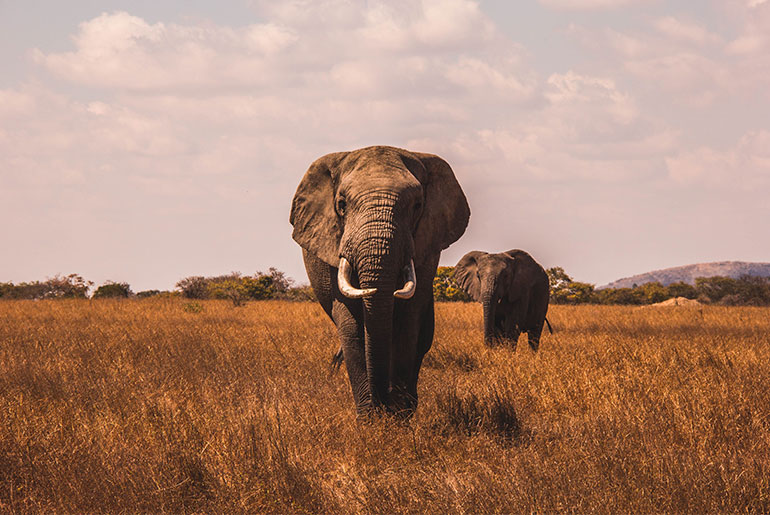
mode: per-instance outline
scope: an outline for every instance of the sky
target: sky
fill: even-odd
[[[275,266],[302,284],[308,282],[288,219],[292,195],[309,164],[323,154],[373,145],[389,145],[441,155],[452,167],[469,201],[472,216],[465,235],[442,254],[441,264],[452,265],[471,249],[497,252],[519,247],[530,252],[544,267],[561,266],[575,279],[600,285],[622,277],[666,267],[722,260],[770,261],[770,0],[705,0],[698,2],[654,0],[315,0],[205,2],[198,0],[78,0],[58,2],[0,0],[0,281],[31,281],[75,272],[99,285],[108,280],[129,283],[133,290],[172,289],[178,280],[191,275],[252,274]]]

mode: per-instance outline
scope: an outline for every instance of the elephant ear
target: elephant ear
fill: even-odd
[[[477,273],[478,267],[478,258],[486,253],[480,251],[471,251],[462,257],[455,267],[454,272],[454,279],[459,286],[477,302],[481,300],[481,287],[479,278]]]
[[[293,226],[292,237],[299,245],[326,263],[336,267],[339,263],[339,246],[342,233],[342,228],[334,208],[335,180],[338,175],[338,168],[342,160],[347,156],[347,152],[327,154],[312,163],[300,183],[293,198],[290,217],[290,222]]]
[[[449,164],[441,158],[432,154],[412,153],[420,160],[427,172],[423,184],[425,196],[425,202],[423,212],[415,232],[415,255],[420,262],[438,254],[460,238],[464,233],[468,223],[470,211],[466,198]]]

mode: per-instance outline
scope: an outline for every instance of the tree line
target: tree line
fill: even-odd
[[[293,286],[294,281],[279,270],[271,267],[266,273],[257,271],[254,275],[243,275],[238,272],[213,277],[195,276],[186,277],[177,282],[173,291],[147,290],[134,293],[127,282],[108,281],[94,289],[90,295],[94,283],[77,274],[49,278],[44,281],[23,282],[18,284],[0,282],[0,299],[10,300],[19,299],[35,300],[77,298],[144,298],[160,296],[171,297],[178,296],[191,299],[226,299],[232,301],[234,305],[240,305],[249,300],[275,299],[296,300],[314,300],[311,288],[307,286]]]
[[[770,277],[744,276],[737,278],[718,276],[696,278],[694,285],[684,282],[676,282],[665,286],[659,282],[650,282],[628,288],[606,288],[597,290],[593,284],[575,281],[559,266],[547,270],[551,286],[551,302],[557,304],[600,304],[645,305],[653,304],[677,297],[692,299],[707,304],[757,306],[770,306]]]
[[[191,276],[178,280],[173,291],[147,290],[134,293],[128,283],[108,281],[91,291],[94,283],[77,274],[49,278],[44,281],[24,282],[16,284],[0,282],[0,299],[15,299],[112,298],[143,298],[159,296],[179,296],[190,299],[226,299],[238,306],[250,300],[279,299],[301,301],[316,299],[309,285],[295,286],[293,280],[280,270],[272,267],[266,272],[257,272],[253,275],[243,275],[238,272],[213,277]],[[770,306],[770,277],[744,276],[739,278],[719,277],[697,278],[694,285],[678,282],[665,286],[658,282],[647,283],[629,288],[612,288],[598,289],[592,284],[573,280],[560,266],[546,269],[550,282],[552,304],[583,304],[648,305],[676,297],[695,299],[702,303],[728,305]],[[454,281],[454,267],[438,267],[433,284],[434,300],[447,302],[470,302],[470,298]]]

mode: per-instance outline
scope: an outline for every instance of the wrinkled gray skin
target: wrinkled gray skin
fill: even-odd
[[[378,146],[323,156],[311,165],[297,189],[292,205],[290,221],[294,227],[293,238],[302,248],[305,265],[311,285],[322,307],[337,327],[341,353],[346,366],[357,411],[361,415],[384,411],[408,417],[416,410],[418,375],[423,358],[431,346],[434,329],[432,284],[441,252],[464,233],[470,214],[466,199],[448,164],[440,157],[389,147]],[[351,286],[358,288],[376,288],[376,293],[364,299],[348,298],[340,292],[337,280],[341,257],[351,264]],[[394,292],[405,285],[405,270],[411,259],[415,262],[416,286],[414,296],[407,300],[394,298]]]
[[[455,267],[455,280],[474,300],[482,303],[484,320],[484,340],[487,345],[492,346],[506,340],[510,340],[514,348],[521,332],[527,332],[528,342],[533,351],[537,351],[547,312],[549,300],[549,280],[545,271],[529,254],[522,250],[515,249],[507,252],[492,254],[480,251],[472,251],[463,256]]]

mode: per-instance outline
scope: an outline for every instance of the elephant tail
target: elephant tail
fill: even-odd
[[[341,346],[337,351],[332,358],[330,365],[330,377],[337,371],[338,371],[340,367],[344,360],[342,349]]]
[[[553,334],[553,331],[550,323],[547,318],[548,317],[545,317],[545,321],[548,327],[550,334]]]

